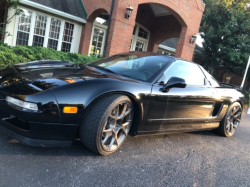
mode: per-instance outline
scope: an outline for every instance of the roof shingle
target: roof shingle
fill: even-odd
[[[80,0],[29,0],[39,4],[55,9],[81,18],[86,19],[86,17],[84,13],[84,9],[83,11],[82,6],[79,1]]]

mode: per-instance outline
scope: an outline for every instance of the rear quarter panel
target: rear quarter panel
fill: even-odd
[[[230,105],[235,102],[239,102],[241,104],[243,112],[242,113],[242,117],[243,117],[247,114],[249,106],[249,97],[248,93],[244,90],[228,88],[224,88],[224,95],[227,99],[229,101],[229,105]]]

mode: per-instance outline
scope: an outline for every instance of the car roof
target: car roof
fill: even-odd
[[[172,56],[161,54],[155,52],[151,52],[137,51],[130,51],[132,52],[122,53],[121,53],[113,55],[112,56],[128,55],[135,54],[142,54],[156,56],[163,56],[174,59],[174,62],[178,60],[179,60],[192,63],[193,63],[198,65],[200,65],[195,62],[191,61],[181,58],[179,58]]]

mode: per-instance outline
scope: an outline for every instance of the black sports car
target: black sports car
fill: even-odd
[[[36,61],[17,65],[0,71],[0,129],[12,137],[27,145],[38,146],[70,146],[73,140],[79,138],[87,148],[99,154],[106,155],[113,153],[121,146],[128,134],[132,136],[143,134],[168,133],[213,129],[220,134],[229,137],[234,134],[248,108],[249,99],[247,94],[239,88],[219,83],[205,70],[200,65],[180,59],[153,53],[132,52],[113,56],[87,65],[51,60]]]

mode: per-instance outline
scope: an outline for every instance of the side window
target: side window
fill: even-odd
[[[211,75],[201,66],[200,66],[205,75],[209,82],[210,82],[211,86],[215,87],[219,87],[220,86],[217,80]]]
[[[186,80],[187,85],[196,85],[203,86],[205,82],[205,77],[203,73],[197,64],[192,63],[183,61],[176,61],[165,71],[163,76],[160,80],[160,81],[164,81],[165,85],[171,77],[177,77],[182,78]]]

